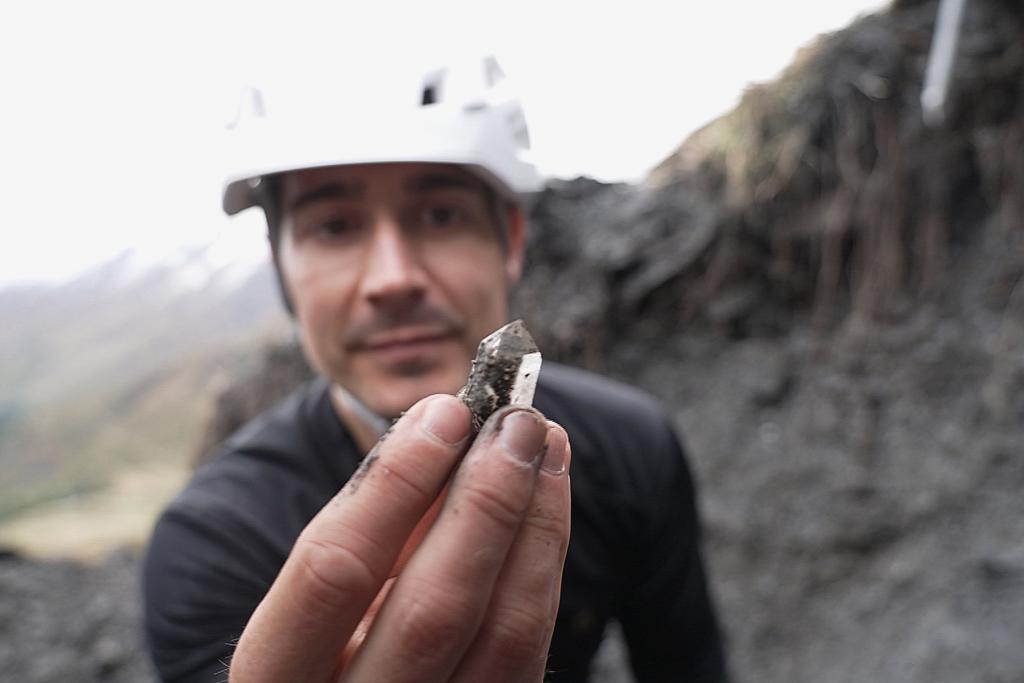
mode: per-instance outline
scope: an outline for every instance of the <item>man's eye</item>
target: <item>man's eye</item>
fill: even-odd
[[[452,206],[437,206],[424,209],[421,214],[421,221],[425,226],[440,227],[448,227],[464,221],[464,215],[462,211],[456,207]]]
[[[315,226],[314,231],[317,236],[331,238],[343,237],[353,234],[356,229],[356,225],[351,221],[346,219],[336,218],[319,223]]]

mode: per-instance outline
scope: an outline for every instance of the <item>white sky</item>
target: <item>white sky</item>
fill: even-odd
[[[429,67],[447,51],[494,53],[520,93],[529,123],[535,158],[546,175],[589,175],[605,180],[638,180],[691,132],[733,106],[747,85],[773,78],[815,35],[843,27],[859,14],[885,6],[885,0],[715,0],[711,2],[486,1],[426,0],[419,2],[257,2],[253,0],[207,0],[203,2],[24,1],[6,4],[0,20],[0,197],[2,201],[0,287],[13,282],[63,279],[132,247],[154,259],[181,246],[213,242],[220,259],[254,260],[264,253],[260,214],[251,211],[231,221],[220,213],[221,172],[218,145],[242,87],[327,87],[342,69],[370,70],[422,52]]]

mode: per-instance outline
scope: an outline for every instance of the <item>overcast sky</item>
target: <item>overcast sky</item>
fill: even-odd
[[[269,3],[240,0],[193,2],[25,2],[6,4],[0,22],[0,194],[3,210],[0,286],[14,282],[63,279],[132,247],[154,259],[182,245],[214,243],[218,258],[252,260],[263,255],[260,215],[250,211],[231,221],[220,213],[221,162],[217,147],[244,85],[274,89],[325,87],[344,69],[368,70],[420,53],[429,67],[450,52],[494,53],[522,96],[537,162],[545,175],[589,175],[605,180],[638,180],[695,129],[734,106],[746,85],[772,78],[816,35],[841,28],[858,15],[885,6],[884,0],[718,0],[714,2],[476,1]]]

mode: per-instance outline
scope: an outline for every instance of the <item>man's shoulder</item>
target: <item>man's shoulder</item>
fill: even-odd
[[[649,394],[632,386],[588,372],[547,362],[542,369],[534,404],[544,415],[567,430],[572,450],[573,509],[593,520],[607,520],[605,515],[636,513],[638,519],[652,520],[660,516],[666,496],[687,495],[688,485],[683,485],[673,492],[678,483],[688,481],[686,457],[673,423],[659,402]]]
[[[274,405],[251,418],[223,441],[218,447],[219,454],[248,449],[273,450],[293,450],[308,438],[314,422],[321,417],[322,403],[328,400],[328,384],[323,378],[318,377],[304,383]]]
[[[640,428],[656,423],[663,424],[665,420],[664,410],[658,400],[641,389],[595,373],[555,363],[545,362],[542,368],[538,386],[538,406],[542,411],[560,414],[566,411],[586,421],[608,421],[633,424]]]
[[[307,383],[227,437],[160,516],[151,536],[142,573],[146,596],[146,622],[152,649],[165,671],[194,667],[199,659],[216,660],[228,638],[240,632],[253,608],[273,581],[302,528],[337,490],[318,436],[328,411],[325,381],[317,380]],[[182,643],[189,643],[187,652],[182,652]]]
[[[279,499],[285,488],[329,490],[344,473],[332,471],[328,450],[342,456],[347,442],[339,422],[330,420],[331,414],[325,403],[329,401],[327,383],[319,377],[302,385],[281,401],[251,419],[217,446],[205,464],[198,468],[187,486],[168,508],[170,514],[188,511],[194,514],[225,508],[243,509],[248,507],[273,508],[272,502]]]
[[[562,425],[569,435],[577,471],[591,483],[597,483],[605,489],[621,486],[638,487],[639,483],[677,466],[682,459],[680,442],[671,421],[659,402],[649,394],[632,386],[589,372],[552,363],[545,363],[542,369],[534,404],[546,417]]]

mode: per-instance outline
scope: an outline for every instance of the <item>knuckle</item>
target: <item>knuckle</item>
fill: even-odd
[[[567,520],[561,515],[553,512],[540,506],[531,509],[523,523],[543,537],[549,537],[553,539],[560,539],[568,535],[568,527]]]
[[[445,596],[438,592],[424,591],[404,605],[396,626],[396,635],[403,648],[403,654],[424,670],[429,670],[449,656],[460,650],[463,643],[468,637],[475,622],[474,613],[451,595]]]
[[[515,495],[509,490],[499,488],[492,485],[478,482],[467,486],[460,495],[466,505],[487,518],[502,531],[512,533],[519,527],[523,520],[526,505],[528,500],[517,500]]]
[[[406,498],[422,500],[431,500],[438,494],[427,484],[423,483],[414,468],[404,466],[389,459],[387,462],[381,462],[379,475],[383,475],[388,483],[399,488],[404,489],[398,494]]]
[[[531,662],[544,655],[544,647],[552,626],[551,618],[547,610],[535,610],[509,605],[505,605],[495,609],[491,618],[480,630],[484,640],[488,643],[493,657],[506,667],[513,667],[527,662]]]
[[[343,609],[371,594],[375,588],[375,575],[369,564],[355,551],[343,544],[328,542],[318,539],[305,539],[297,558],[301,580],[307,596],[321,606],[333,610]]]

